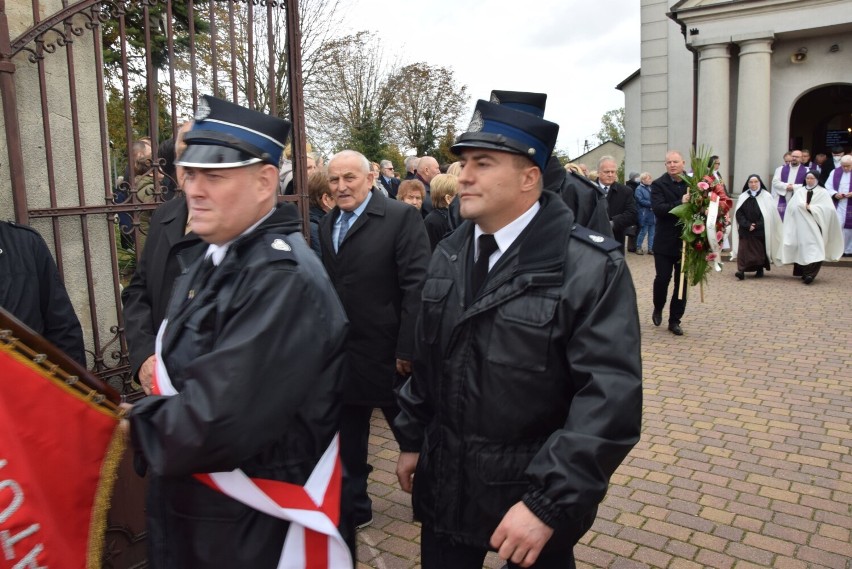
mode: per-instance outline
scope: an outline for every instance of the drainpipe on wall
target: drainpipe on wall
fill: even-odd
[[[693,98],[692,121],[692,138],[691,143],[693,148],[696,148],[697,142],[697,130],[698,86],[698,68],[699,54],[698,50],[691,45],[688,41],[686,24],[677,17],[677,13],[673,11],[666,15],[680,26],[682,35],[684,36],[685,46],[693,55]]]

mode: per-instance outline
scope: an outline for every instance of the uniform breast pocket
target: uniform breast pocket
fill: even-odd
[[[424,287],[422,292],[421,319],[421,323],[426,341],[431,344],[435,342],[439,334],[445,307],[448,300],[448,296],[453,286],[453,281],[449,279],[429,279],[424,283]]]
[[[547,366],[554,319],[558,302],[557,298],[540,295],[527,295],[509,301],[498,308],[491,334],[491,339],[487,358],[494,363],[537,372],[545,371]]]
[[[211,304],[199,308],[188,318],[184,324],[186,329],[187,339],[192,343],[193,351],[197,354],[204,354],[211,351],[216,335],[216,309],[215,305]]]

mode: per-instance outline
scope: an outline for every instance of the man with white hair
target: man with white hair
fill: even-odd
[[[416,156],[409,156],[405,158],[404,164],[406,169],[406,174],[405,178],[406,180],[415,178],[417,173],[419,158]]]
[[[382,160],[380,163],[380,168],[379,183],[384,187],[388,194],[388,196],[395,199],[397,195],[398,189],[401,182],[395,175],[395,172],[393,164],[390,160]]]
[[[361,154],[352,150],[345,150],[332,157],[328,164],[329,187],[337,205],[321,221],[319,231],[323,263],[342,303],[350,324],[346,347],[348,375],[343,390],[343,409],[341,415],[341,459],[351,485],[351,498],[347,500],[352,509],[355,527],[361,528],[372,522],[372,503],[367,492],[367,480],[371,468],[367,463],[370,420],[374,407],[381,408],[389,424],[398,412],[393,389],[410,374],[414,348],[414,332],[423,282],[430,257],[430,247],[425,227],[416,208],[399,201],[383,198],[375,188],[369,161]]]
[[[614,237],[623,250],[626,233],[631,233],[635,238],[637,219],[637,213],[633,191],[628,187],[617,182],[617,173],[618,167],[615,160],[612,156],[603,156],[598,163],[598,178],[597,182],[606,197],[608,214]]]
[[[852,180],[852,155],[847,154],[840,159],[839,166],[828,175],[825,186],[829,193],[836,202],[836,212],[843,232],[844,242],[843,257],[852,257],[852,210],[849,206],[849,199],[852,195],[852,188],[850,184]]]
[[[436,158],[429,156],[423,156],[418,160],[416,178],[423,183],[426,193],[421,212],[424,218],[433,209],[430,190],[430,183],[440,172],[440,168]]]

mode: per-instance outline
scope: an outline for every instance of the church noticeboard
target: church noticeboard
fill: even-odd
[[[840,130],[830,130],[826,131],[826,146],[830,148],[836,146],[845,146],[850,144],[850,132],[845,129]]]

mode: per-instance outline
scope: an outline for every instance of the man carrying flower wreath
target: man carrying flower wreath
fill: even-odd
[[[662,313],[668,294],[668,287],[674,273],[674,288],[669,307],[668,330],[678,336],[682,336],[681,319],[685,311],[686,301],[686,292],[679,294],[681,274],[681,258],[682,250],[681,229],[677,225],[679,218],[670,213],[672,209],[688,200],[687,184],[684,179],[684,159],[678,151],[668,151],[665,158],[666,173],[653,182],[651,188],[651,201],[656,220],[654,248],[654,257],[656,274],[653,285],[653,307],[652,320],[655,326],[662,324]]]

